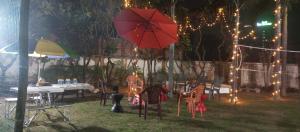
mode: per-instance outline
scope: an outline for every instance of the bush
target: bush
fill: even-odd
[[[81,82],[83,80],[82,73],[83,66],[72,66],[58,65],[54,65],[47,68],[41,73],[41,77],[42,77],[48,82],[53,83],[57,83],[57,79],[61,78],[62,79],[71,78],[69,79],[76,78]],[[89,69],[87,72],[88,73]]]
[[[156,72],[152,74],[153,80],[153,82],[164,82],[168,80],[168,73],[165,71],[161,69]]]
[[[113,72],[113,76],[112,74],[113,80],[112,78],[113,82],[111,83],[117,84],[121,86],[126,86],[127,84],[126,78],[135,71],[137,71],[138,76],[143,77],[141,69],[139,67],[135,68],[131,65],[126,69],[124,65],[123,66],[122,61],[117,61],[116,60],[115,65]]]

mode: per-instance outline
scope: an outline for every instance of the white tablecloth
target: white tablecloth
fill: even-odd
[[[64,91],[64,89],[60,88],[58,88],[50,86],[37,86],[39,87],[32,86],[28,86],[27,89],[27,94],[42,93],[63,93]],[[11,87],[10,90],[12,91],[16,91],[16,92],[18,91],[18,87]]]
[[[28,94],[39,93],[62,93],[67,90],[84,90],[91,89],[95,88],[91,85],[86,83],[78,83],[76,84],[54,84],[51,86],[28,86],[27,88],[27,92]],[[17,87],[16,87],[10,87],[11,91],[16,91],[17,93],[18,89]]]
[[[65,90],[84,90],[93,89],[95,88],[91,85],[86,83],[78,83],[76,84],[52,84],[52,87],[57,88],[61,88]]]

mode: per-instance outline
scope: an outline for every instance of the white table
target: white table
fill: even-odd
[[[52,84],[52,87],[57,88],[59,88],[64,89],[65,93],[67,91],[77,91],[76,96],[77,94],[77,98],[78,96],[79,98],[78,93],[81,92],[81,96],[84,97],[84,90],[94,89],[94,86],[91,85],[87,83],[77,83],[75,84]],[[62,101],[64,98],[64,92],[62,95]]]
[[[52,87],[55,88],[61,88],[65,90],[83,90],[94,89],[94,86],[91,85],[86,83],[77,83],[75,84],[52,84]]]
[[[42,100],[42,94],[47,94],[48,100],[47,102],[51,105],[51,98],[50,94],[53,93],[63,93],[64,91],[64,89],[56,87],[50,86],[28,86],[27,89],[27,93],[28,95],[37,94],[39,95],[38,98],[41,98],[39,100],[44,103],[45,102],[47,101]],[[18,87],[11,87],[10,90],[13,91],[18,92]],[[33,98],[37,98],[38,97],[33,97]]]
[[[51,103],[51,98],[50,94],[55,93],[62,93],[62,94],[66,91],[71,90],[86,90],[95,88],[91,85],[86,83],[77,83],[75,84],[53,84],[50,86],[28,86],[27,89],[27,94],[39,94],[41,98],[42,93],[43,94],[47,94],[48,98],[48,101],[50,105]],[[18,88],[16,87],[11,87],[10,90],[13,91],[18,92]],[[82,92],[82,97],[83,95],[83,91]]]
[[[28,86],[27,89],[27,94],[31,94],[46,93],[63,93],[64,91],[64,89],[58,87],[48,86]],[[13,91],[17,92],[18,91],[18,87],[11,87],[10,90]]]
[[[69,120],[69,117],[65,115],[65,112],[62,112],[59,110],[57,109],[59,108],[63,108],[64,110],[65,111],[64,106],[57,106],[56,104],[52,104],[51,93],[62,93],[64,92],[64,88],[49,86],[28,86],[27,89],[27,94],[30,95],[34,95],[29,97],[34,100],[36,102],[34,106],[33,105],[31,110],[29,110],[30,108],[27,110],[27,114],[29,118],[24,121],[24,126],[27,127],[31,124],[31,123],[39,114],[43,112],[46,113],[46,109],[54,108],[62,115],[65,120]],[[10,90],[13,91],[18,92],[18,88],[16,87],[11,87]],[[43,94],[47,94],[48,100],[49,101],[46,101],[42,97]],[[31,117],[30,115],[30,111],[34,111],[34,113]],[[47,102],[49,103],[47,104],[46,102]],[[46,114],[47,115],[48,117],[48,114]],[[36,96],[37,95],[39,96]]]
[[[229,94],[230,93],[231,85],[223,84],[221,84],[220,89],[220,94]],[[207,88],[211,88],[211,84],[207,83],[206,86],[206,88]],[[207,94],[210,92],[208,91],[210,90],[206,89],[205,92]],[[214,95],[215,94],[218,92],[214,91]]]

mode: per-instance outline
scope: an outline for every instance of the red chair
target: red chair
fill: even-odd
[[[200,112],[201,113],[201,117],[203,117],[203,113],[206,111],[206,107],[204,103],[205,99],[206,101],[207,96],[203,94],[204,92],[204,85],[198,85],[197,87],[192,90],[189,94],[189,96],[185,98],[187,106],[187,111],[192,114],[192,118],[195,118],[196,112]],[[178,111],[177,116],[179,116],[181,109],[181,98],[183,98],[183,95],[180,95],[178,102]]]

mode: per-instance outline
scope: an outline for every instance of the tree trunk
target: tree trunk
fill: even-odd
[[[29,8],[30,0],[21,0],[20,13],[20,23],[19,42],[19,74],[18,93],[18,98],[16,107],[15,126],[14,131],[17,132],[22,132],[23,130],[24,121],[25,109],[26,98],[27,94],[28,78],[28,33],[29,13]]]
[[[298,88],[300,88],[300,54],[297,54],[296,57],[297,66],[298,74]]]
[[[85,78],[86,74],[86,67],[85,69],[86,65],[85,67],[86,58],[87,57],[83,56],[83,63],[82,74],[83,78],[82,78],[84,83],[85,81],[86,83],[86,76]]]
[[[288,23],[288,13],[287,0],[284,0],[283,13],[284,13],[283,22],[283,29],[282,40],[283,50],[287,50],[288,31],[287,27]],[[282,52],[282,79],[281,94],[282,96],[286,96],[287,84],[287,52]]]
[[[274,56],[274,60],[273,64],[274,66],[273,70],[274,74],[272,75],[274,75],[273,79],[274,91],[272,94],[273,94],[275,100],[281,99],[280,98],[280,92],[279,94],[282,84],[282,79],[281,81],[282,73],[281,68],[282,68],[281,64],[282,64],[280,52],[279,51],[275,51],[276,55]],[[277,0],[276,3],[276,10],[280,10],[275,14],[275,21],[277,25],[277,27],[275,27],[275,36],[279,39],[275,39],[275,49],[280,49],[280,48],[282,41],[282,36],[279,35],[282,34],[282,23],[277,23],[281,21],[282,17],[282,12],[281,8],[278,8],[282,5],[281,0]]]
[[[111,85],[112,81],[111,83],[112,79],[111,77],[114,67],[114,63],[112,62],[110,57],[108,57],[108,61],[106,67],[106,84],[110,86],[111,86]],[[111,64],[111,68],[110,66]]]
[[[88,57],[84,56],[83,59],[83,82],[86,82],[86,73],[88,69],[89,64],[91,59],[91,57]]]
[[[235,69],[237,69],[239,64],[238,63],[238,58],[237,54],[238,50],[237,51],[237,46],[239,43],[239,25],[240,21],[239,4],[239,0],[234,1],[236,2],[236,8],[235,25],[235,29],[236,29],[234,34],[233,47],[233,58],[232,63],[233,67],[232,84],[232,93],[233,91],[231,98],[232,96],[231,101],[232,103],[236,103],[237,102],[238,92],[238,78],[239,72]]]

